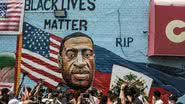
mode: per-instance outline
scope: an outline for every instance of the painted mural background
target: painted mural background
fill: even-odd
[[[56,43],[65,36],[69,35],[71,33],[80,31],[89,35],[93,40],[95,44],[95,50],[96,68],[95,77],[93,85],[104,92],[108,91],[111,77],[112,67],[114,64],[126,67],[133,70],[144,74],[148,76],[153,79],[153,84],[151,85],[155,88],[160,88],[163,90],[182,96],[185,94],[185,63],[184,65],[185,59],[184,57],[147,57],[148,35],[148,22],[149,4],[149,0],[138,0],[134,1],[130,0],[110,0],[106,1],[102,0],[55,0],[50,1],[46,0],[25,0],[25,7],[23,29],[22,42],[21,47],[22,58],[22,62],[26,62],[31,63],[32,61],[25,59],[24,54],[25,52],[35,55],[35,53],[40,57],[44,57],[49,60],[51,60],[50,48],[51,44],[50,39],[54,37]],[[60,71],[53,69],[52,74],[56,74],[51,79],[53,85],[48,84],[51,88],[57,85],[60,80]],[[34,79],[33,74],[28,74],[24,83],[31,86],[37,84],[32,80],[38,80],[39,78]],[[66,17],[60,18],[55,17],[54,11],[56,8],[60,10],[61,9],[65,9]],[[1,44],[1,49],[2,50],[6,50],[2,45],[7,41],[9,41],[13,38],[5,38]],[[21,71],[24,72],[25,67],[21,63]],[[45,71],[51,71],[49,68],[47,70],[44,66],[42,69]],[[56,61],[52,64],[58,66]],[[53,56],[56,60],[57,53]],[[50,61],[46,61],[46,63],[50,63]],[[10,48],[14,46],[9,45]],[[58,78],[57,81],[53,79]],[[30,56],[30,60],[32,59]],[[39,47],[44,46],[41,48]]]

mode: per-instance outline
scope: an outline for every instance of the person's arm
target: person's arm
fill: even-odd
[[[81,97],[80,95],[77,99],[76,104],[81,104]]]
[[[143,97],[144,103],[145,104],[149,104],[149,102],[144,98]]]
[[[31,91],[29,96],[32,97],[33,96],[38,85],[38,83]]]
[[[41,80],[35,87],[33,90],[33,93],[32,91],[31,96],[37,96],[40,90],[40,89],[44,82]]]
[[[152,100],[152,104],[155,104],[156,99],[155,98],[153,95]]]
[[[125,95],[124,90],[127,84],[125,83],[124,83],[121,85],[119,98],[121,99],[121,104],[126,104],[125,99]]]
[[[39,84],[36,89],[34,95],[35,96],[37,96],[39,92],[41,87],[43,84],[43,82],[39,83]]]

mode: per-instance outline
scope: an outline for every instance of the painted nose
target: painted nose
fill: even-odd
[[[86,64],[84,60],[82,55],[80,54],[79,53],[75,62],[74,61],[74,66],[81,68],[85,66]]]

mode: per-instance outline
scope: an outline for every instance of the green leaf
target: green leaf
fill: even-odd
[[[4,68],[5,67],[14,67],[16,63],[16,62],[15,54],[14,53],[10,53],[6,52],[8,53],[0,53],[0,69]]]

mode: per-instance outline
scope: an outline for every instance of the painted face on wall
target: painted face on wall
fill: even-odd
[[[73,37],[75,38],[71,38],[65,41],[63,51],[62,49],[62,53],[60,53],[62,57],[62,64],[61,62],[62,70],[62,75],[64,79],[66,82],[66,84],[74,89],[86,90],[87,89],[90,87],[92,82],[95,69],[94,54],[93,50],[93,46],[92,42],[89,38],[85,37]]]

